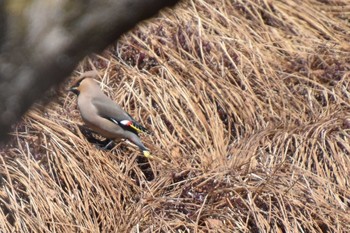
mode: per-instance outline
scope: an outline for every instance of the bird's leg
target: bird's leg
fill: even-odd
[[[78,125],[78,127],[80,131],[83,135],[84,136],[85,136],[90,143],[89,139],[90,141],[92,137],[93,138],[94,138],[92,134],[92,131],[84,126],[82,125]]]
[[[111,139],[100,140],[94,137],[93,134],[95,132],[89,129],[84,126],[78,126],[81,132],[85,137],[88,141],[88,142],[92,143],[97,147],[104,150],[109,150],[113,149],[114,145],[114,141]]]
[[[104,145],[105,141],[98,140],[98,139],[93,136],[93,131],[89,129],[84,126],[79,126],[78,125],[79,129],[83,135],[88,141],[88,142],[92,143],[96,145]]]
[[[113,148],[115,145],[114,140],[110,139],[107,139],[102,142],[105,143],[107,142],[108,143],[104,146],[103,147],[104,150],[109,150],[113,149]]]

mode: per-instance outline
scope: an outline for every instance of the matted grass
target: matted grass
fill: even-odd
[[[101,54],[88,57],[80,64],[72,78],[55,92],[58,96],[49,105],[37,104],[13,130],[11,142],[1,150],[0,227],[2,232],[247,232],[350,232],[350,226],[350,156],[350,101],[349,79],[350,75],[350,3],[346,0],[267,1],[249,0],[193,0],[181,2],[174,10],[165,10],[157,17],[138,26]],[[79,128],[82,123],[76,104],[76,97],[66,91],[72,80],[81,74],[92,70],[97,71],[101,87],[108,95],[148,128],[153,134],[141,137],[156,157],[148,162],[140,158],[140,151],[122,141],[111,151],[101,150],[85,138]]]

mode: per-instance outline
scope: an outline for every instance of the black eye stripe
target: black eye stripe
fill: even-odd
[[[73,87],[79,87],[81,83],[86,77],[84,77],[80,79]]]

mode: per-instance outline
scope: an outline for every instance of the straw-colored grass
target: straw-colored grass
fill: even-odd
[[[325,232],[350,232],[350,226],[350,100],[350,5],[348,0],[284,0],[278,1],[256,0],[192,0],[182,2],[173,10],[165,10],[158,16],[138,26],[101,54],[88,57],[80,64],[75,73],[57,92],[58,97],[46,106],[37,104],[13,130],[11,142],[1,151],[0,226],[1,232]],[[147,163],[136,148],[124,142],[118,142],[116,147],[110,151],[102,150],[90,143],[79,128],[82,123],[76,104],[76,97],[66,91],[74,77],[89,70],[98,70],[101,88],[114,100],[149,129],[153,134],[142,136],[143,140],[156,157]]]

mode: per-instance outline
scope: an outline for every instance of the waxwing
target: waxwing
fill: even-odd
[[[147,132],[146,128],[144,127],[134,119],[117,104],[104,94],[101,90],[98,83],[94,79],[87,77],[83,77],[75,82],[75,83],[70,90],[78,96],[78,108],[81,114],[83,120],[88,127],[93,131],[108,139],[114,140],[121,139],[126,139],[138,146],[144,156],[148,158],[152,157],[148,149],[144,146],[139,137],[138,134],[142,132]]]

